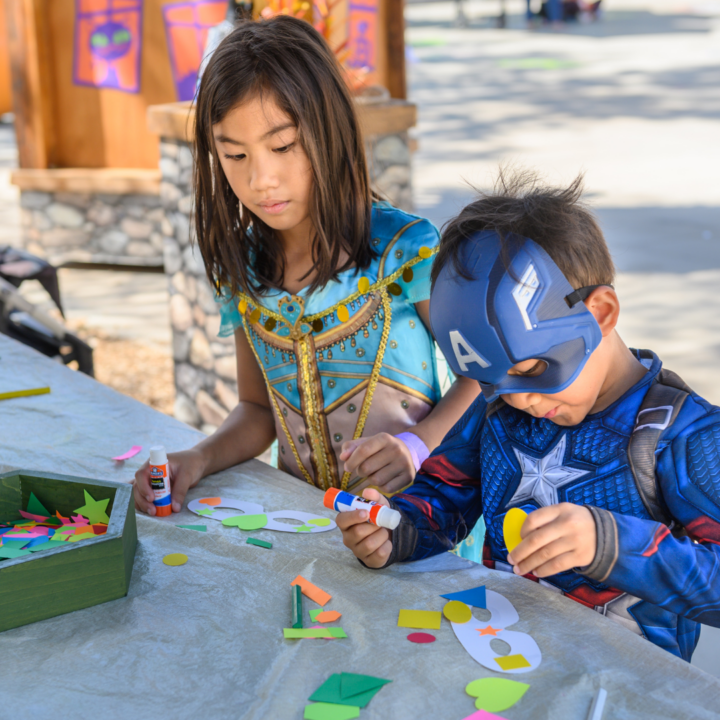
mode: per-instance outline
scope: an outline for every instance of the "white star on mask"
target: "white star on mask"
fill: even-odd
[[[516,505],[528,500],[533,500],[541,506],[546,506],[558,503],[558,489],[585,475],[590,472],[562,465],[568,435],[563,434],[560,440],[552,451],[544,457],[538,459],[527,455],[514,448],[513,449],[520,465],[522,471],[522,475],[519,486],[506,507]]]

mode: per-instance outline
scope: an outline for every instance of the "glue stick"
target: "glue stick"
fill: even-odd
[[[400,522],[401,514],[391,508],[335,488],[330,488],[325,493],[323,503],[325,507],[341,512],[348,512],[354,510],[366,510],[369,514],[369,523],[394,531]]]
[[[156,506],[156,516],[163,517],[172,515],[170,483],[168,473],[166,449],[162,446],[155,446],[150,449],[150,481],[154,496],[153,504]]]

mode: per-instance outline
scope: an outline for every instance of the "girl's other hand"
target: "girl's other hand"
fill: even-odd
[[[339,459],[344,463],[345,471],[351,472],[351,478],[362,477],[363,481],[351,489],[356,495],[363,489],[373,485],[388,493],[395,492],[407,486],[414,480],[416,473],[411,453],[403,441],[387,433],[381,433],[370,437],[344,442]]]
[[[343,543],[367,566],[373,568],[382,568],[386,563],[392,550],[391,532],[386,529],[379,527],[367,522],[369,514],[366,510],[355,510],[348,512],[339,512],[335,521],[343,534]],[[366,489],[363,493],[364,498],[389,506],[388,502],[380,493],[373,489]]]
[[[168,454],[168,469],[172,498],[172,511],[177,513],[181,511],[185,497],[189,489],[195,486],[204,475],[205,467],[205,461],[200,450],[194,448],[189,450]],[[133,483],[135,504],[136,509],[152,516],[156,515],[156,509],[153,503],[154,496],[150,483],[149,460],[136,472]]]

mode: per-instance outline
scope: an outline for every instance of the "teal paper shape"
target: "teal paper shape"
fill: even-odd
[[[34,515],[41,516],[49,517],[51,514],[42,504],[31,491],[27,507],[26,512]]]
[[[335,673],[310,696],[309,701],[332,703],[360,707],[365,707],[383,686],[392,681],[370,676],[342,673]]]

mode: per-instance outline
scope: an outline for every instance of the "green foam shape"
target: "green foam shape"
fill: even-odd
[[[101,523],[109,523],[110,519],[106,513],[106,509],[110,501],[109,498],[97,501],[84,488],[85,505],[73,511],[88,519],[90,524]]]
[[[301,526],[297,528],[296,532],[312,532],[313,528],[313,527],[305,525],[306,526]]]
[[[206,532],[207,530],[207,526],[203,525],[177,525],[176,527],[193,530],[201,532]]]
[[[252,515],[246,514],[227,518],[222,521],[223,525],[231,527],[237,527],[242,530],[255,530],[260,529],[266,526],[268,521],[266,514],[256,514]]]
[[[325,527],[330,525],[331,521],[326,518],[316,518],[308,521],[308,525],[314,525],[320,527]]]
[[[198,515],[205,516],[211,515],[215,512],[214,510],[210,508],[206,508],[199,511],[198,510]]]
[[[315,608],[317,609],[313,609],[309,610],[309,614],[312,621],[314,622],[316,619],[317,615],[324,611],[323,608]]]
[[[475,705],[477,709],[493,713],[503,711],[511,707],[521,699],[530,686],[527,684],[502,678],[482,678],[469,683],[464,690],[471,696],[477,698]]]
[[[272,548],[272,543],[254,538],[248,538],[246,542],[248,544],[254,545],[265,548],[270,549]]]
[[[31,554],[29,550],[25,550],[8,547],[4,546],[0,547],[0,558],[5,559],[12,559],[23,556]]]
[[[31,491],[27,507],[26,512],[34,515],[41,516],[49,517],[51,514],[42,504]]]
[[[360,713],[360,708],[351,706],[320,702],[305,706],[304,716],[304,720],[352,720],[359,717]]]

